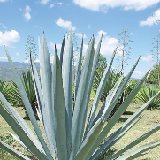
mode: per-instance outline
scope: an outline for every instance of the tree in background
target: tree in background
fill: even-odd
[[[155,62],[154,67],[151,71],[146,83],[145,84],[141,89],[137,96],[137,100],[138,99],[142,102],[147,102],[147,100],[148,100],[157,93],[158,93],[160,86],[160,33],[158,33],[153,39],[152,47],[153,45],[152,52],[153,58]],[[147,109],[160,109],[160,98],[159,96],[151,103],[150,104]],[[159,22],[158,20],[157,22]]]
[[[98,58],[97,66],[96,67],[95,77],[94,86],[93,85],[95,93],[96,91],[96,90],[98,87],[101,79],[103,75],[103,73],[106,67],[107,67],[107,63],[106,58],[102,55],[100,54]]]
[[[155,61],[154,69],[152,70],[150,75],[148,79],[150,83],[152,83],[156,84],[160,86],[160,34],[158,34],[154,37],[153,42],[153,48],[152,50],[153,58]]]
[[[116,83],[122,75],[123,77],[124,75],[124,73],[120,71],[122,70],[117,69],[113,69],[110,71],[110,75],[107,81],[106,82],[103,93],[101,99],[102,102],[105,102],[106,97],[109,95],[110,90],[114,87]],[[95,74],[95,78],[93,86],[94,93],[95,91],[95,94],[98,87],[103,76],[103,73],[106,67],[107,67],[107,63],[106,58],[102,55],[100,54],[98,58],[98,61]],[[110,115],[110,117],[112,117],[119,107],[126,99],[126,98],[131,92],[135,87],[137,83],[137,81],[135,80],[129,80],[129,82],[125,89],[119,97],[117,103],[113,109]]]
[[[36,59],[38,55],[37,55],[36,51],[37,49],[35,41],[33,36],[32,35],[28,35],[27,38],[26,44],[25,47],[25,51],[27,61],[29,58],[30,53],[31,53],[34,60]]]
[[[22,73],[22,81],[27,94],[29,100],[31,104],[32,108],[34,112],[35,117],[38,118],[37,113],[37,102],[34,89],[34,83],[31,72],[32,71],[28,70]],[[35,40],[34,42],[34,37],[31,35],[29,35],[28,34],[26,43],[25,48],[26,46],[25,52],[26,56],[26,60],[29,61],[30,54],[32,54],[32,56],[33,60],[37,60],[35,59],[39,56],[38,55],[36,51],[37,50]]]
[[[149,84],[154,84],[158,86],[160,86],[159,75],[160,69],[160,65],[155,65],[153,69],[152,69],[148,78],[147,81]]]
[[[98,58],[97,66],[96,67],[95,78],[93,88],[93,89],[95,93],[97,89],[103,76],[103,73],[106,67],[107,67],[107,63],[106,58],[102,55],[100,54]],[[107,82],[106,83],[105,88],[103,94],[101,98],[102,101],[104,101],[106,97],[109,93],[109,92],[114,86],[120,76],[120,72],[117,70],[111,70],[110,76]]]
[[[130,45],[132,41],[133,42],[130,38],[130,32],[129,34],[128,30],[124,29],[120,34],[119,32],[119,44],[120,44],[119,48],[119,52],[122,56],[121,55],[121,60],[120,64],[121,68],[120,70],[123,74],[124,73],[124,69],[127,64],[127,59],[129,59],[129,56],[131,52],[132,47],[131,49]]]

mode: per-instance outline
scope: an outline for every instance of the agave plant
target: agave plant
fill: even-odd
[[[136,97],[137,99],[144,103],[145,103],[152,97],[157,94],[159,90],[159,86],[155,85],[146,85],[142,87],[140,91]],[[160,109],[160,96],[158,96],[152,103],[151,102],[147,108],[149,110],[156,109]]]
[[[29,70],[22,72],[22,74],[21,79],[27,94],[27,96],[34,112],[36,118],[38,118],[37,111],[38,107],[36,106],[38,105],[37,102],[35,93],[34,88],[34,82],[32,76],[32,72]],[[25,109],[25,106],[24,107]]]
[[[91,91],[93,85],[97,60],[100,50],[102,39],[101,37],[96,49],[94,48],[95,44],[95,37],[91,38],[83,65],[82,70],[81,69],[81,58],[79,60],[77,69],[75,82],[73,82],[72,73],[72,59],[73,55],[72,36],[70,33],[64,37],[61,50],[60,59],[57,55],[57,50],[55,46],[54,60],[50,64],[50,56],[45,38],[45,36],[42,37],[42,46],[39,39],[40,63],[40,79],[31,57],[31,65],[34,82],[35,91],[38,104],[38,114],[41,121],[42,128],[44,132],[40,129],[38,124],[34,116],[34,113],[27,97],[27,94],[18,73],[15,70],[13,65],[13,70],[15,73],[15,81],[20,91],[21,96],[26,107],[27,112],[33,126],[34,131],[30,129],[26,123],[0,92],[0,99],[3,105],[0,105],[0,112],[2,116],[11,127],[18,137],[17,139],[22,146],[28,149],[35,157],[35,159],[44,160],[92,160],[100,158],[103,154],[108,152],[113,145],[122,137],[124,136],[129,129],[137,123],[143,110],[160,94],[158,93],[146,103],[136,112],[119,128],[114,133],[109,134],[112,128],[117,122],[120,117],[138,92],[146,78],[148,74],[148,72],[144,77],[136,86],[121,105],[113,116],[106,122],[112,110],[115,106],[119,98],[139,61],[139,58],[126,77],[120,77],[116,84],[110,91],[108,96],[106,97],[105,102],[97,115],[96,113],[97,107],[103,92],[106,82],[109,77],[112,64],[115,56],[115,51],[112,57],[110,63],[103,73],[103,76],[96,93],[91,109],[88,107]],[[119,160],[130,159],[140,156],[148,149],[150,149],[160,145],[160,141],[147,144],[143,146],[131,149],[136,145],[148,137],[153,133],[160,129],[160,125],[158,125],[130,143],[126,146],[108,156],[106,155],[105,159]],[[21,159],[29,160],[30,158],[1,141],[0,142],[0,147]],[[75,83],[75,102],[72,101],[72,84]],[[82,54],[83,45],[81,45],[80,58]],[[11,60],[7,53],[9,61]]]
[[[18,89],[16,85],[13,81],[6,81],[0,80],[0,92],[3,93],[3,94],[9,103],[10,103],[14,106],[16,107],[21,106],[23,106],[23,103]]]

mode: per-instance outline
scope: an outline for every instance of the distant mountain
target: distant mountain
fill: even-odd
[[[18,68],[24,68],[29,66],[30,65],[26,63],[14,62],[12,63]],[[8,62],[0,62],[0,68],[7,68],[11,67],[12,64]]]
[[[0,62],[0,80],[12,80],[14,75],[12,71],[12,65],[8,62]],[[22,71],[26,71],[25,70],[29,69],[30,65],[27,63],[13,62],[13,63],[21,74]],[[36,63],[36,65],[39,71],[39,63]],[[140,80],[138,79],[131,77],[131,80]]]
[[[12,64],[11,64],[8,62],[0,62],[0,80],[12,80],[14,75],[14,73],[12,71]],[[13,62],[13,63],[16,67],[19,73],[20,72],[24,71],[28,69],[29,69],[30,65],[26,63]]]

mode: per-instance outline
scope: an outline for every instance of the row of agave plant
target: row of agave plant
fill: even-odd
[[[11,127],[15,134],[14,138],[36,158],[34,159],[45,160],[95,160],[100,158],[104,155],[104,159],[109,160],[116,160],[133,159],[142,155],[148,150],[160,145],[160,141],[149,143],[139,147],[133,148],[138,144],[160,129],[160,124],[154,127],[122,148],[109,155],[107,154],[117,141],[121,139],[141,118],[141,114],[148,106],[159,94],[159,92],[145,103],[132,115],[115,132],[111,133],[110,132],[140,89],[148,75],[148,73],[143,77],[119,107],[113,116],[110,119],[110,114],[117,103],[140,59],[138,59],[129,73],[125,76],[120,76],[114,87],[110,91],[104,102],[102,107],[96,113],[98,105],[104,89],[106,82],[110,75],[111,67],[117,50],[115,50],[109,64],[105,70],[102,78],[98,87],[90,110],[88,105],[94,80],[97,61],[100,51],[102,40],[102,36],[95,50],[95,37],[91,37],[83,65],[81,63],[83,48],[83,38],[81,43],[79,60],[77,64],[76,77],[74,81],[72,76],[72,63],[73,53],[72,34],[70,33],[65,36],[63,41],[59,57],[58,58],[56,46],[55,49],[54,58],[52,64],[50,61],[50,55],[47,46],[47,42],[43,33],[42,42],[39,38],[40,66],[40,78],[35,65],[32,59],[32,55],[30,55],[30,59],[36,97],[38,104],[37,112],[42,126],[41,130],[39,126],[30,103],[24,86],[21,77],[13,65],[14,81],[18,87],[29,118],[35,131],[31,130],[26,122],[6,99],[2,93],[0,93],[0,114]],[[22,160],[30,160],[29,156],[23,154],[0,140],[0,147]],[[9,55],[6,50],[6,54],[11,64],[13,64]],[[73,85],[74,83],[74,101],[72,95]]]
[[[148,101],[150,97],[154,96],[155,94],[156,96],[156,92],[157,94],[159,90],[159,86],[154,84],[148,84],[146,83],[141,89],[139,93],[137,94],[136,99],[137,99],[142,102],[144,103]],[[158,96],[157,97],[152,103],[151,102],[147,109],[150,110],[155,110],[155,109],[159,110],[160,108],[160,95]]]
[[[19,88],[18,90],[17,86],[14,81],[4,80],[0,80],[0,91],[11,105],[15,106],[16,107],[23,106],[23,102],[21,96],[19,92]],[[33,107],[32,107],[34,110],[36,102],[36,98],[34,88],[34,82],[33,80],[31,71],[27,69],[26,71],[22,71],[21,75],[21,79],[25,88],[27,95],[28,98],[30,102]]]

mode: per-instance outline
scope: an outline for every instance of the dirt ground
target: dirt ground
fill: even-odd
[[[115,146],[116,149],[118,149],[124,146],[130,142],[137,138],[142,134],[147,131],[151,128],[155,126],[156,125],[160,124],[160,110],[146,110],[142,113],[143,117],[140,120],[132,129],[128,131],[124,137],[119,141],[117,143]],[[144,155],[146,156],[140,156],[142,157],[135,159],[138,160],[160,160],[160,146],[151,150],[149,150],[148,154]],[[144,145],[144,144],[156,141],[160,141],[160,131],[156,132],[158,133],[155,133],[149,137],[149,138],[142,142],[138,145],[135,148],[139,146]],[[137,104],[133,104],[126,110],[130,111],[134,111],[133,112],[137,110],[137,109],[141,106]],[[125,118],[129,117],[129,115],[123,115],[123,118]],[[122,122],[120,122],[116,127],[120,126]]]
[[[135,139],[139,136],[144,132],[148,130],[154,126],[158,124],[160,124],[160,110],[154,110],[148,111],[150,110],[145,110],[142,114],[143,116],[141,120],[129,131],[126,134],[119,142],[117,142],[114,148],[117,149],[123,147],[130,142]],[[149,151],[146,155],[141,157],[135,160],[160,160],[160,146],[156,148]],[[4,137],[10,134],[12,131],[11,129],[1,116],[0,117],[0,137]],[[158,131],[158,132],[152,135],[146,140],[140,143],[139,145],[141,145],[154,141],[160,141],[160,131]],[[13,157],[9,154],[3,153],[1,150],[0,155],[0,160],[16,160],[17,159]],[[140,105],[136,104],[131,104],[127,110],[133,112],[138,109]],[[112,131],[116,129],[122,125],[123,123],[121,120],[113,129]],[[18,110],[23,117],[25,117],[24,111],[22,108],[18,108]],[[131,115],[123,115],[122,118],[123,121]],[[31,126],[30,122],[27,120],[26,120],[29,125]],[[11,144],[16,146],[14,147],[20,147],[16,145],[15,145],[13,141],[13,144]],[[3,156],[3,159],[2,158]]]

